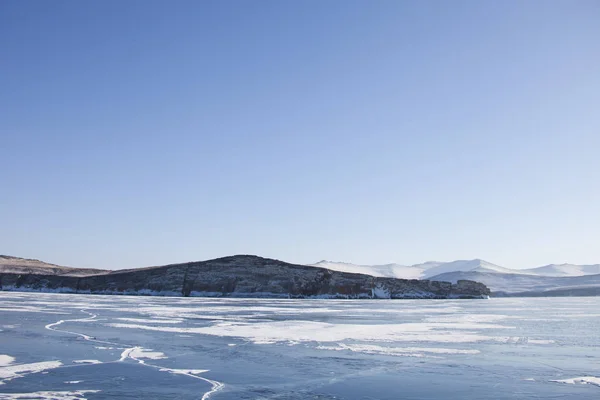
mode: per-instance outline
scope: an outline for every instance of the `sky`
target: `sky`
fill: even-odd
[[[260,1],[39,1],[3,0],[0,6],[0,254],[39,259],[61,265],[118,269],[207,259],[236,254],[254,254],[296,263],[311,263],[323,259],[367,264],[402,263],[480,258],[514,269],[556,263],[600,263],[600,2],[592,0],[558,1],[352,1],[346,0]]]

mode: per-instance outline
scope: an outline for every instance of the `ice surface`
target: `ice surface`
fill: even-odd
[[[463,323],[438,324],[434,323],[416,323],[373,325],[353,324],[333,324],[321,322],[305,321],[277,321],[275,322],[243,323],[220,322],[208,327],[186,328],[115,323],[105,324],[111,327],[123,329],[137,329],[162,332],[192,333],[228,337],[234,337],[246,339],[258,344],[267,344],[281,342],[308,342],[312,341],[325,342],[339,341],[348,339],[370,341],[402,341],[456,343],[463,343],[483,341],[500,341],[505,342],[511,339],[504,337],[495,337],[469,332],[461,332],[461,330],[500,328],[505,330],[513,327],[485,324]]]
[[[17,306],[13,307],[0,307],[0,312],[16,312],[21,313],[25,312],[38,313],[62,314],[65,314],[63,313],[58,312],[45,310],[43,307],[36,307],[20,306]]]
[[[515,393],[527,400],[558,397],[597,400],[600,350],[597,345],[597,333],[600,329],[600,298],[520,299],[494,299],[489,301],[427,300],[395,301],[391,300],[365,301],[330,300],[155,298],[0,292],[0,314],[1,326],[12,326],[0,334],[1,374],[0,398],[76,399],[137,398],[197,400],[276,399],[301,400],[311,398],[348,400],[374,398],[381,400],[436,398],[475,398],[479,400],[514,399]]]

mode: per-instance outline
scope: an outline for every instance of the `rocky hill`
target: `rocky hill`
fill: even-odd
[[[56,265],[33,259],[28,259],[4,255],[0,255],[0,273],[30,274],[53,275],[60,275],[83,276],[92,274],[110,272],[106,270],[83,268],[74,268]]]
[[[382,298],[401,299],[424,298],[476,298],[487,297],[490,292],[486,286],[477,282],[461,280],[453,284],[448,282],[386,278],[334,271],[328,269],[291,264],[276,260],[246,255],[239,255],[212,260],[113,272],[94,270],[89,275],[81,274],[81,270],[74,269],[72,273],[54,273],[42,274],[34,272],[0,272],[0,289],[5,290],[107,294],[223,297],[271,297],[294,298]]]

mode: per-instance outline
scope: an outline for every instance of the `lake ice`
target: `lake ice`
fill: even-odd
[[[555,398],[600,399],[600,297],[578,298],[546,298],[471,300],[331,300],[228,299],[103,296],[0,292],[0,399],[283,399],[540,399]]]

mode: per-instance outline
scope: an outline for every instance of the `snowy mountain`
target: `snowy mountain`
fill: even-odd
[[[425,279],[437,281],[445,281],[455,283],[460,280],[468,280],[480,282],[484,284],[497,294],[515,295],[516,294],[529,296],[536,295],[600,295],[600,264],[592,265],[554,264],[536,268],[518,270],[506,268],[480,259],[460,260],[449,262],[440,262],[434,261],[408,266],[397,264],[373,265],[361,265],[339,262],[322,261],[311,266],[325,268],[336,271],[365,274],[378,277],[391,277],[409,279]]]
[[[311,266],[321,268],[325,268],[333,271],[364,274],[376,277],[382,277],[406,279],[419,279],[422,277],[425,267],[415,266],[407,266],[398,264],[370,265],[359,265],[348,263],[323,260],[317,263],[308,265]]]
[[[475,259],[473,260],[460,260],[444,263],[440,263],[439,265],[431,267],[424,271],[423,278],[426,279],[443,273],[459,271],[473,271],[497,273],[514,273],[514,271],[491,263],[480,259]]]
[[[516,272],[521,273],[527,273],[541,276],[564,277],[569,277],[591,275],[600,274],[600,264],[588,265],[562,264],[551,264],[542,267],[520,270]]]
[[[431,277],[431,280],[439,281],[456,282],[463,279],[467,280],[471,280],[483,283],[491,289],[496,295],[503,294],[527,296],[542,295],[600,295],[600,274],[580,276],[564,276],[560,277],[552,276],[543,276],[527,274],[482,272],[473,270],[471,271],[458,271],[443,273],[439,275]]]
[[[475,270],[483,272],[506,273],[514,273],[514,271],[491,263],[484,260],[477,259],[473,260],[459,260],[451,262],[444,262],[430,261],[425,263],[408,266],[394,263],[390,264],[376,265],[360,265],[349,263],[328,261],[324,260],[308,266],[319,267],[341,272],[358,273],[379,277],[388,277],[408,279],[425,279],[443,273],[457,271],[470,271]]]

